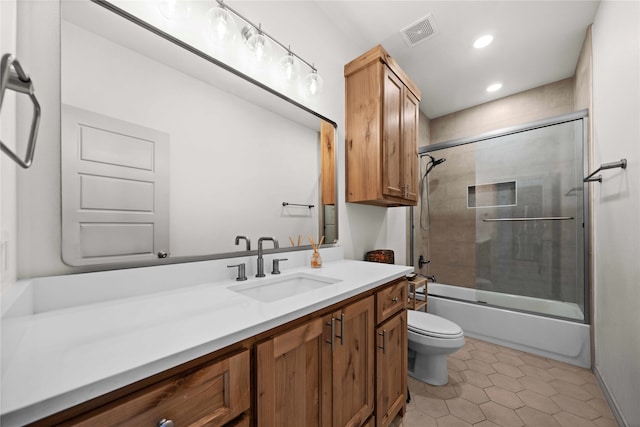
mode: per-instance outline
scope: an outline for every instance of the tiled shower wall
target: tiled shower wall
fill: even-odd
[[[430,224],[426,224],[427,206],[422,200],[414,210],[414,259],[414,265],[418,266],[418,258],[421,254],[432,262],[417,271],[424,274],[435,275],[438,282],[470,287],[476,287],[476,250],[477,236],[475,209],[467,209],[467,186],[476,184],[474,143],[462,147],[441,150],[434,154],[436,158],[447,157],[447,164],[434,169],[430,174]],[[575,111],[575,81],[572,77],[451,114],[433,119],[421,116],[419,144],[423,146],[475,135],[539,120]],[[421,177],[425,169],[426,159],[420,159]]]

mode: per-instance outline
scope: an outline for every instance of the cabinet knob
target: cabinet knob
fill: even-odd
[[[174,423],[172,420],[163,418],[157,422],[157,427],[174,427]]]
[[[393,303],[397,303],[399,300],[399,298],[397,297],[393,297],[392,300]]]

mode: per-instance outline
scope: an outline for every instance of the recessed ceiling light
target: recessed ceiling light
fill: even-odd
[[[488,92],[494,92],[502,88],[502,83],[494,83],[487,87],[486,90]]]
[[[492,43],[493,39],[493,35],[484,35],[475,40],[474,45],[473,43],[474,48],[480,49],[485,47]]]

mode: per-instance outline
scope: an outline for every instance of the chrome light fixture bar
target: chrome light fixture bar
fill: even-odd
[[[234,9],[226,4],[221,0],[216,0],[217,7],[232,14],[246,23],[241,32],[241,36],[246,45],[255,52],[259,60],[267,48],[265,38],[277,45],[285,52],[285,56],[280,61],[285,74],[285,80],[292,80],[292,75],[295,71],[294,57],[310,69],[310,73],[304,77],[303,82],[306,94],[311,96],[316,95],[322,90],[323,80],[317,72],[315,65],[307,61],[291,50],[290,46],[286,46],[267,33],[261,28],[261,24],[256,25],[251,21]]]

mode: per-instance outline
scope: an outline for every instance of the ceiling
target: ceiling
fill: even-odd
[[[593,22],[599,1],[413,1],[317,1],[318,5],[339,28],[360,44],[371,47],[380,44],[389,52],[422,91],[421,109],[428,117],[433,118],[556,81],[573,76],[578,58],[588,26]],[[399,32],[430,13],[438,33],[412,47],[408,46]],[[493,34],[494,42],[484,49],[476,49],[472,46],[475,39],[483,34]],[[486,87],[495,82],[501,82],[504,86],[496,92],[488,93]]]

